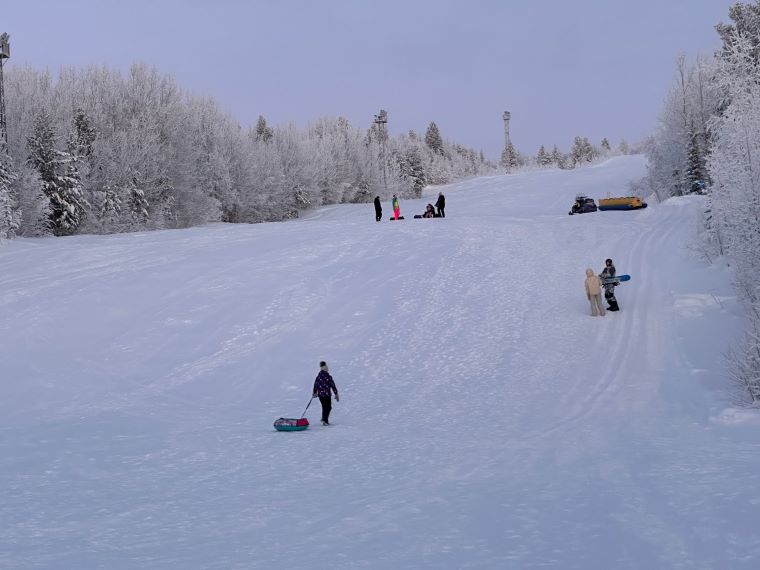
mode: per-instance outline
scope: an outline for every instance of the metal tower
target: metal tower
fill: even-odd
[[[7,33],[3,33],[0,37],[0,144],[7,153],[8,151],[8,139],[6,119],[3,78],[3,67],[5,60],[10,57],[9,35]]]
[[[385,110],[381,109],[377,115],[375,115],[374,120],[380,145],[381,160],[382,164],[384,188],[387,192],[386,156],[386,141],[388,137],[387,130],[387,113]]]
[[[509,173],[510,167],[510,145],[509,122],[512,114],[508,111],[504,111],[503,116],[504,124],[505,142],[504,151],[505,149],[506,165],[507,173]]]

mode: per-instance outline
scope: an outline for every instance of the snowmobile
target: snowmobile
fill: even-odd
[[[576,195],[575,202],[572,207],[570,212],[568,212],[569,215],[593,212],[597,212],[597,207],[593,199],[582,195]]]

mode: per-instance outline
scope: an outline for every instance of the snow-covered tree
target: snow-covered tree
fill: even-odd
[[[510,171],[521,165],[521,157],[511,141],[508,144],[502,152],[500,161],[500,165]]]
[[[543,167],[547,167],[552,164],[552,158],[550,154],[546,152],[544,145],[541,145],[536,156],[536,162],[538,166]]]
[[[78,158],[74,152],[74,138],[70,138],[68,151],[60,151],[55,148],[56,138],[51,118],[43,109],[35,120],[33,133],[28,139],[29,158],[27,162],[39,171],[43,191],[50,201],[50,215],[49,226],[55,235],[67,235],[75,232],[81,223],[88,204],[84,197],[78,163]]]
[[[270,141],[273,136],[273,132],[271,128],[267,126],[265,118],[261,115],[259,115],[256,126],[255,131],[255,139],[265,143]]]
[[[0,150],[0,240],[14,238],[20,226],[20,215],[13,188],[13,184],[18,177],[14,171],[8,156]]]
[[[425,135],[425,143],[432,152],[438,154],[443,154],[443,141],[438,127],[435,122],[430,122]]]
[[[98,217],[105,227],[115,228],[121,216],[122,210],[122,200],[117,191],[109,186],[105,186],[100,193],[100,204],[98,210]]]
[[[572,147],[569,154],[574,165],[579,165],[592,162],[599,156],[599,152],[589,141],[586,137],[575,137]]]
[[[138,226],[144,225],[149,220],[149,210],[150,206],[145,196],[144,190],[138,186],[138,181],[134,179],[128,183],[127,190],[129,213],[134,224]]]

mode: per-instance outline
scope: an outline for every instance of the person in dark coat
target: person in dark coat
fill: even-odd
[[[339,401],[338,391],[332,377],[329,372],[326,362],[320,361],[320,371],[315,379],[312,398],[318,397],[322,407],[322,416],[321,420],[323,425],[329,425],[329,416],[332,408],[331,401],[331,391],[334,392],[336,401]]]
[[[437,209],[437,213],[438,217],[445,217],[445,198],[441,191],[439,195],[435,205]]]
[[[608,305],[607,311],[618,311],[619,309],[618,303],[616,299],[614,289],[617,285],[616,283],[604,283],[604,296],[609,306]],[[616,273],[616,269],[612,260],[608,258],[605,262],[605,267],[600,276],[603,282],[606,277],[615,277]]]
[[[382,217],[382,209],[381,202],[379,196],[376,196],[374,200],[374,205],[376,217],[376,221],[381,221]]]

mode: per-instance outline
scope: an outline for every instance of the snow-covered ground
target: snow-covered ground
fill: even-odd
[[[641,157],[620,157],[591,168],[480,178],[445,187],[447,219],[412,220],[439,191],[431,188],[424,200],[401,202],[406,221],[376,223],[371,205],[335,206],[290,223],[209,227],[129,235],[17,240],[0,248],[0,568],[384,568],[760,568],[760,421],[755,413],[730,411],[721,356],[744,323],[725,269],[704,265],[685,248],[700,218],[700,198],[680,198],[640,211],[566,215],[575,194],[618,195],[645,170]],[[319,425],[318,403],[307,411],[313,427],[302,433],[277,433],[271,423],[279,416],[298,417],[305,408],[320,359],[327,359],[341,394],[329,427]],[[583,289],[584,269],[600,271],[606,256],[633,279],[617,288],[621,311],[592,319]]]

